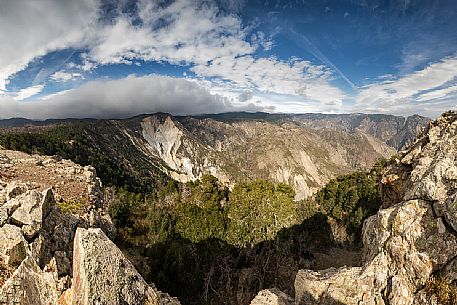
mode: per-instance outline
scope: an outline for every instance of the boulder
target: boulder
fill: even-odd
[[[54,198],[51,189],[47,189],[41,193],[34,190],[28,191],[15,199],[21,203],[21,204],[14,212],[11,217],[11,222],[18,225],[27,225],[32,226],[39,229],[44,219],[50,211],[50,208],[54,201]]]
[[[122,304],[136,305],[151,304],[179,304],[178,300],[170,297],[166,294],[162,293],[153,287],[149,286],[122,253],[109,238],[105,235],[101,229],[88,229],[78,228],[74,239],[73,262],[73,269],[72,304],[78,305],[101,304],[111,305]]]
[[[0,289],[0,300],[8,304],[46,305],[55,304],[61,292],[57,289],[56,280],[52,273],[43,272],[31,257],[27,257],[9,279],[4,284]]]
[[[251,301],[250,305],[293,305],[293,300],[292,298],[281,291],[277,289],[267,289],[260,291],[255,298]]]
[[[14,181],[6,186],[6,196],[7,200],[10,200],[22,194],[27,191],[30,187],[26,184],[21,182],[15,181]]]
[[[27,245],[26,241],[23,236],[21,229],[15,226],[7,224],[0,228],[0,255],[6,264],[12,266],[17,266],[25,259],[26,255]]]

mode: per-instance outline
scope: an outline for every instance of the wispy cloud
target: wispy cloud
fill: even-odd
[[[50,76],[51,79],[57,82],[66,82],[72,80],[80,79],[84,78],[82,74],[78,72],[69,72],[60,71],[56,72]]]
[[[20,101],[31,97],[38,94],[43,90],[44,86],[44,85],[40,84],[42,85],[37,85],[29,87],[22,89],[18,92],[14,94],[14,92],[12,95],[13,99],[17,101]]]
[[[383,112],[394,112],[400,108],[408,108],[412,112],[415,107],[417,111],[424,111],[423,107],[433,105],[435,99],[441,99],[447,97],[451,94],[455,93],[457,77],[457,54],[444,58],[437,62],[433,63],[422,69],[403,76],[399,78],[369,85],[360,89],[360,93],[355,98],[356,102],[355,107],[362,110],[378,111]],[[453,99],[446,99],[444,107],[449,107],[456,104],[457,100]],[[441,107],[439,111],[445,110],[442,102],[435,104]]]

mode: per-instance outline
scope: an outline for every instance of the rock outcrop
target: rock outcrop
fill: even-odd
[[[437,297],[425,287],[437,276],[450,283],[457,280],[457,112],[448,112],[430,124],[428,128],[414,143],[408,150],[402,152],[386,166],[380,178],[380,187],[382,198],[382,206],[378,213],[365,221],[363,228],[363,264],[359,267],[331,268],[319,271],[301,270],[297,273],[295,280],[295,305],[367,304],[376,305],[404,305],[437,304]],[[261,291],[254,300],[252,304],[282,304],[273,295],[280,296],[281,292]]]
[[[28,304],[32,305],[81,304],[180,304],[176,300],[148,285],[110,239],[115,237],[115,229],[106,210],[100,181],[91,167],[82,167],[66,160],[25,154],[12,151],[0,150],[0,304]]]
[[[180,303],[175,299],[170,297],[147,284],[133,266],[111,240],[110,241],[101,229],[86,229],[78,228],[76,234],[74,241],[73,275],[72,298],[73,304],[78,305],[90,305],[104,300],[103,304],[120,304],[141,305],[146,304],[175,305]]]
[[[255,298],[252,301],[250,305],[292,305],[293,303],[293,299],[289,296],[282,292],[276,289],[267,289],[259,292]]]
[[[424,288],[432,276],[437,274],[450,281],[456,280],[457,269],[457,212],[457,113],[449,112],[430,124],[428,129],[408,150],[404,152],[384,170],[380,185],[383,196],[383,207],[378,213],[365,221],[363,230],[364,256],[364,263],[362,267],[347,267],[320,271],[302,270],[298,272],[295,282],[295,305],[314,304],[388,304],[395,305],[418,304],[434,304],[434,299],[426,296]]]

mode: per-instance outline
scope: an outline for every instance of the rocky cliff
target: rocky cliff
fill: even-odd
[[[177,300],[148,285],[111,240],[115,235],[115,229],[106,210],[100,181],[96,176],[93,167],[82,167],[66,160],[26,154],[14,151],[0,150],[0,304],[23,304],[40,305],[63,304],[180,304]]]
[[[438,304],[440,300],[437,296],[438,292],[427,288],[434,278],[441,278],[446,284],[457,280],[457,266],[456,262],[457,246],[457,113],[449,111],[432,123],[424,134],[416,140],[414,144],[386,167],[380,180],[380,186],[383,198],[383,205],[377,214],[365,220],[363,231],[363,265],[359,267],[332,268],[320,271],[302,270],[298,272],[295,281],[295,305],[314,304]],[[446,293],[450,294],[449,288]]]

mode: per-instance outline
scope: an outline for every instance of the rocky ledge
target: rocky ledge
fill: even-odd
[[[295,305],[320,304],[374,304],[378,305],[439,304],[438,297],[426,289],[426,284],[436,276],[449,283],[457,280],[457,112],[447,112],[430,124],[428,128],[408,150],[404,151],[384,169],[380,182],[382,197],[382,207],[377,214],[365,220],[363,231],[363,267],[353,267],[333,268],[317,272],[310,270],[299,270],[295,280]],[[285,300],[275,291],[269,293],[279,300]],[[263,304],[284,304],[284,301],[276,301]],[[260,293],[252,304],[257,304],[255,300],[261,297]]]
[[[38,305],[69,304],[179,304],[178,300],[158,291],[155,287],[148,285],[122,253],[110,239],[115,238],[115,229],[106,210],[100,181],[96,176],[93,167],[82,167],[70,161],[25,154],[13,151],[0,150],[0,304],[23,304]]]

